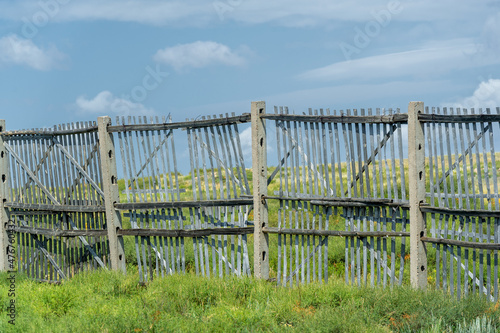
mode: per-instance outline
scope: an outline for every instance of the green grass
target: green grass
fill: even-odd
[[[411,332],[415,331],[432,332],[453,332],[456,328],[474,324],[476,319],[484,316],[491,326],[500,327],[500,315],[499,304],[492,304],[484,299],[473,297],[458,301],[439,292],[421,292],[408,288],[381,289],[377,288],[352,288],[337,279],[326,285],[313,284],[291,288],[276,287],[273,283],[246,278],[207,279],[188,274],[158,279],[144,286],[139,286],[137,274],[130,270],[128,276],[113,272],[99,271],[81,274],[61,285],[51,285],[34,282],[21,275],[16,277],[16,326],[8,325],[5,309],[9,301],[7,295],[9,284],[5,273],[0,274],[1,332],[191,332],[208,331],[217,332],[248,331],[383,332]]]

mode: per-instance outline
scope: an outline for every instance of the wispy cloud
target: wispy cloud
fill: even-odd
[[[488,18],[484,24],[483,29],[481,36],[484,47],[487,51],[492,53],[497,58],[500,51],[500,11]]]
[[[278,0],[272,1],[258,0],[246,1],[227,16],[236,21],[255,24],[272,22],[287,26],[319,26],[336,24],[340,22],[365,22],[372,19],[372,13],[374,9],[385,8],[389,2],[397,3],[405,7],[405,12],[398,16],[397,21],[412,22],[442,20],[450,20],[459,22],[472,16],[479,17],[491,11],[491,7],[486,0],[479,0],[474,7],[466,0],[446,0],[442,1],[424,0],[418,1],[366,0],[354,1],[344,0],[336,1],[314,0],[307,1],[297,0]]]
[[[178,71],[188,67],[196,68],[200,68],[218,64],[230,66],[239,66],[245,64],[245,59],[236,52],[230,49],[228,46],[211,41],[198,41],[193,43],[178,45],[159,50],[153,57],[156,62],[168,64]]]
[[[136,22],[145,24],[164,25],[178,24],[191,26],[204,25],[220,19],[217,12],[213,7],[213,1],[197,0],[182,1],[132,0],[127,1],[115,0],[90,0],[86,1],[72,1],[54,18],[59,21],[98,20],[104,20],[128,22]],[[375,7],[385,7],[388,0],[335,1],[315,0],[306,1],[300,0],[277,0],[273,1],[257,0],[243,1],[224,17],[240,22],[255,24],[272,22],[289,26],[317,26],[343,21],[354,21],[363,22],[370,18],[370,11]],[[480,17],[491,10],[491,6],[488,1],[482,0],[475,2],[473,7],[468,0],[443,1],[423,0],[414,2],[401,1],[408,10],[398,20],[409,21],[454,20],[458,22],[471,17]],[[21,1],[4,1],[0,3],[0,18],[15,20],[19,20],[23,17],[29,18],[34,13],[41,10],[43,5],[47,1],[29,0]],[[230,4],[239,2],[225,0],[221,2]]]
[[[55,21],[79,21],[102,20],[124,22],[135,22],[145,24],[157,25],[180,24],[194,26],[207,23],[211,7],[204,1],[176,1],[138,0],[123,1],[117,0],[63,1],[55,1],[23,0],[25,1],[4,1],[0,3],[0,18],[20,21],[31,20],[33,15],[44,13]],[[58,11],[57,16],[51,15],[53,11]]]
[[[86,114],[99,115],[150,115],[154,114],[154,110],[148,108],[142,104],[133,102],[127,99],[114,96],[110,91],[102,91],[92,99],[89,99],[84,96],[78,97],[75,103],[78,113]]]
[[[477,109],[480,108],[484,109],[487,108],[495,109],[500,106],[500,79],[489,79],[489,80],[481,82],[473,93],[472,95],[455,102],[448,103],[444,103],[443,106],[448,106],[450,107],[472,109],[471,108]]]
[[[65,60],[66,56],[54,47],[43,49],[35,45],[31,40],[20,37],[14,34],[13,34],[0,38],[0,65],[25,65],[35,69],[45,71],[60,67],[61,61]]]
[[[409,76],[423,77],[446,73],[450,71],[487,65],[500,62],[498,58],[485,57],[480,51],[480,47],[470,39],[458,39],[454,40],[433,42],[418,49],[367,57],[359,59],[339,62],[302,73],[298,78],[310,80],[333,81],[351,79],[360,80],[381,79],[391,77],[400,77]]]

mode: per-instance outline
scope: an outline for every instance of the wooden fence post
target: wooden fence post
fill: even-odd
[[[267,194],[267,151],[265,119],[260,116],[266,113],[265,101],[251,102],[252,149],[253,188],[254,214],[254,276],[258,279],[269,279],[269,252],[268,235],[263,233],[262,229],[268,226],[268,209],[266,201],[264,198]]]
[[[425,245],[421,239],[426,233],[426,223],[425,214],[420,211],[420,204],[425,202],[426,189],[425,182],[425,141],[423,124],[419,120],[418,115],[424,112],[424,102],[410,102],[408,109],[408,140],[409,162],[409,192],[410,214],[410,277],[411,283],[414,288],[425,289],[427,286],[427,253]]]
[[[3,205],[8,199],[8,176],[9,178],[8,169],[8,157],[4,145],[3,137],[0,136],[0,209],[0,247],[1,251],[0,258],[0,271],[4,271],[13,270],[14,267],[9,267],[7,249],[9,246],[8,236],[7,232],[9,225],[9,218],[8,209]],[[5,132],[5,120],[0,120],[0,132]]]
[[[115,154],[115,150],[112,133],[108,133],[107,126],[111,124],[111,117],[98,117],[98,123],[99,143],[101,164],[103,184],[102,184],[105,197],[106,223],[110,249],[110,254],[111,268],[126,273],[125,256],[123,237],[118,235],[116,231],[122,228],[120,212],[114,209],[114,204],[120,201],[119,196],[116,160]]]

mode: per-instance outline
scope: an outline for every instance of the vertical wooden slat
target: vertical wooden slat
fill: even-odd
[[[432,205],[436,205],[436,198],[438,207],[442,207],[442,200],[440,186],[440,178],[438,170],[439,157],[437,149],[437,127],[436,123],[432,123],[432,128],[429,124],[427,136],[428,136],[430,169],[430,173],[431,185],[434,179],[434,184],[431,188]],[[441,285],[441,245],[437,243],[436,248],[436,288],[439,289]],[[432,226],[434,231],[435,237],[442,237],[440,224],[436,220],[436,214],[431,214]],[[426,110],[428,114],[429,112],[428,106]],[[434,108],[432,108],[432,112],[434,113]],[[434,194],[434,189],[437,192]]]
[[[475,168],[474,168],[477,173],[477,178],[479,194],[479,200],[474,200],[479,202],[479,209],[485,209],[484,202],[484,191],[483,184],[481,163],[479,142],[476,142],[475,151]],[[484,252],[481,248],[476,252],[479,252],[479,264],[478,269],[479,277],[479,289],[478,291],[482,296],[485,291],[484,288],[484,269],[483,264],[484,256]],[[483,233],[483,218],[478,216],[475,231],[476,235],[474,238],[481,242],[484,240]],[[472,130],[475,141],[477,141],[478,136],[477,131],[477,124],[472,122]],[[474,109],[471,109],[471,114],[475,113]]]
[[[88,183],[88,179],[79,179],[80,177],[79,171],[76,169],[75,165],[71,165],[71,168],[75,171],[75,176],[74,181],[79,185],[77,186],[78,192],[78,204],[84,204],[86,197],[85,188],[91,183]],[[79,134],[71,135],[73,139],[73,153],[70,152],[77,164],[81,165],[82,142],[81,138],[83,134]],[[82,267],[84,271],[89,271],[90,261],[86,249],[83,243],[80,239],[77,240],[75,239],[76,242],[81,254],[80,259],[82,262]],[[76,226],[84,230],[86,219],[84,214],[75,213],[72,220],[76,219],[80,225]],[[81,123],[73,123],[68,126],[70,128],[80,129]],[[66,214],[69,219],[71,214]]]
[[[463,126],[460,122],[458,125],[458,139],[460,143],[459,147],[462,154],[462,161],[463,187],[463,196],[460,200],[461,205],[465,200],[465,205],[467,209],[470,209],[469,191],[468,180],[467,160],[465,146],[463,131]],[[468,284],[469,278],[468,274],[469,272],[468,264],[469,260],[469,249],[466,247],[464,250],[464,264],[463,269],[464,273],[463,286],[463,295],[467,297],[469,286]],[[470,218],[466,216],[463,220],[463,240],[469,241],[469,224]],[[456,109],[455,111],[457,115],[461,115],[460,109]]]
[[[389,143],[388,145],[387,139],[382,147],[383,155],[383,169],[385,169],[385,172],[382,171],[382,177],[386,176],[385,177],[385,182],[386,184],[385,189],[383,189],[383,198],[388,198],[389,200],[392,196],[391,186],[391,182],[392,184],[389,164],[390,160],[389,154],[387,152]],[[387,278],[390,274],[388,262],[387,242],[387,238],[385,236],[382,240],[382,252],[383,274],[382,281],[383,287],[387,287]],[[389,209],[386,207],[381,207],[382,229],[383,231],[387,231],[387,226],[389,219],[388,220],[389,215],[387,211]],[[383,130],[381,134],[385,133],[389,133],[388,128],[391,127],[387,124],[383,124],[382,128]],[[386,113],[385,108],[380,111],[384,116]],[[382,188],[384,187],[382,181]]]
[[[334,123],[335,142],[337,157],[338,164],[337,166],[339,177],[340,197],[344,197],[344,189],[343,184],[344,178],[342,175],[342,166],[341,159],[340,140],[340,136],[337,123]],[[334,111],[334,115],[338,115],[335,109]]]
[[[219,198],[221,199],[225,198],[224,193],[224,189],[222,177],[222,166],[219,159],[216,159],[217,168],[217,176],[215,176],[215,165],[213,166],[212,171],[212,177],[213,195],[215,199],[218,196],[216,186],[216,178],[219,178]],[[218,258],[219,276],[222,277],[224,269],[223,268],[224,261],[222,257],[224,252],[227,259],[227,248],[224,244],[221,236],[217,236],[217,240],[218,250],[219,248]],[[208,133],[208,129],[205,129],[207,143],[211,138],[213,142],[213,150],[217,157],[219,156],[218,147],[215,135],[214,128],[210,126],[210,133],[211,135],[209,139]],[[227,260],[225,262],[225,270],[227,275],[228,268]],[[220,210],[219,211],[218,217],[220,221]],[[226,218],[227,216],[227,208],[226,210]],[[225,236],[226,241],[228,236]]]
[[[372,172],[371,176],[372,186],[372,194],[368,193],[369,197],[370,195],[374,198],[377,198],[377,181],[375,153],[375,139],[373,129],[373,124],[368,124],[370,146],[369,150],[370,156],[373,156],[372,163]],[[375,261],[375,237],[368,237],[368,243],[370,255],[370,286],[374,287],[375,283],[376,270]],[[375,212],[376,208],[370,207],[368,211],[369,211],[369,230],[366,230],[371,232],[375,231],[375,227],[374,223],[376,219],[375,218]],[[372,110],[370,107],[367,112],[370,117],[372,114]],[[367,174],[369,177],[369,173],[367,169]]]
[[[320,159],[318,147],[319,144],[317,136],[317,123],[310,123],[310,127],[311,149],[312,155],[311,159],[312,163],[311,167],[314,173],[315,185],[315,189],[313,195],[317,197],[321,196],[323,191],[323,187],[319,169],[320,168],[319,163]],[[321,273],[321,251],[317,252],[321,245],[321,237],[318,237],[318,248],[316,245],[316,236],[313,235],[312,240],[312,248],[313,246],[312,258],[313,281],[320,281]],[[318,210],[318,206],[313,206],[312,211],[313,211],[312,228],[316,230],[320,228],[320,218]],[[317,110],[308,109],[310,115],[317,114]]]
[[[406,189],[406,173],[405,169],[404,162],[405,157],[403,153],[403,140],[402,125],[398,123],[397,128],[398,141],[399,153],[399,161],[400,163],[399,168],[401,180],[401,200],[404,201],[408,200]],[[403,281],[404,268],[405,264],[406,244],[406,237],[402,237],[401,241],[400,264],[400,269],[398,285],[402,285]],[[401,217],[402,221],[401,231],[406,232],[407,230],[407,210],[402,209],[398,209]],[[424,153],[424,160],[425,158],[425,149],[423,149]],[[398,114],[400,111],[398,108]],[[425,143],[425,137],[424,140]]]
[[[457,164],[456,171],[457,191],[453,194],[458,195],[457,204],[458,209],[463,209],[463,196],[462,191],[463,187],[462,182],[467,180],[462,178],[460,165],[459,164],[460,160],[459,153],[459,146],[457,138],[457,127],[454,122],[451,126],[451,138],[453,141],[454,165]],[[457,271],[456,275],[457,279],[456,288],[456,294],[458,299],[462,298],[461,297],[462,285],[461,277],[462,257],[462,248],[457,246]],[[459,240],[463,240],[464,217],[459,217],[459,230],[453,238]],[[452,108],[450,113],[455,114],[454,110]],[[451,156],[451,150],[450,153]]]
[[[302,122],[294,122],[293,134],[295,143],[295,164],[296,170],[295,174],[296,178],[296,193],[298,196],[306,194],[306,162],[304,157],[300,158],[300,151],[303,152],[302,129]],[[300,283],[306,283],[305,251],[306,243],[304,234],[300,238],[300,261],[299,258],[299,236],[296,237],[296,255],[297,259],[295,263],[299,263],[300,267]],[[298,201],[297,204],[296,224],[299,229],[306,229],[304,224],[305,220],[304,214],[308,214],[307,207],[307,203],[305,202]],[[297,282],[299,282],[299,273],[297,273]],[[301,177],[303,181],[301,185]],[[300,227],[299,224],[299,218],[300,220]]]
[[[389,137],[390,149],[391,163],[392,183],[393,193],[391,194],[393,199],[397,201],[399,198],[398,187],[396,173],[396,165],[395,144],[395,140],[394,136],[398,134],[393,130],[390,139]],[[390,267],[391,287],[395,282],[396,260],[396,241],[395,237],[391,237],[391,269]],[[391,231],[396,231],[396,212],[394,208],[389,208],[391,221]],[[389,115],[393,115],[393,109],[388,109]]]
[[[293,129],[290,125],[289,141],[291,157],[291,163],[293,164],[292,171],[292,197],[298,197],[300,190],[300,172],[298,152],[297,129],[297,122],[293,122]],[[294,272],[297,286],[300,282],[299,267],[300,267],[299,244],[299,236],[295,234],[294,238],[295,248],[295,268]],[[292,208],[293,215],[292,219],[295,223],[293,224],[293,228],[299,229],[299,211],[300,201],[294,202]]]
[[[199,137],[200,143],[204,143],[202,146],[206,148],[204,152],[202,150],[202,155],[208,157],[209,166],[204,164],[207,197],[210,201],[210,198],[215,199],[217,196],[215,182],[215,173],[214,167],[215,167],[211,152],[211,146],[208,135],[208,131],[206,127],[202,130],[200,127],[199,132]],[[212,250],[212,272],[213,276],[217,276],[216,251],[216,244],[214,236],[208,236]],[[214,218],[215,212],[213,208],[207,208],[207,226],[213,228],[215,224]],[[203,134],[205,134],[205,140],[203,140]],[[210,191],[210,185],[213,188]],[[208,173],[207,167],[210,168]],[[211,119],[209,115],[207,119]],[[206,117],[202,117],[203,121]]]
[[[292,145],[290,145],[290,150],[288,150],[288,145],[287,134],[290,129],[290,121],[284,121],[281,133],[282,134],[282,138],[284,161],[284,192],[287,197],[291,196],[294,188],[293,181],[293,177],[289,177],[289,171],[293,172],[293,158],[287,158],[292,151]],[[283,284],[286,285],[289,281],[291,287],[292,285],[293,257],[292,251],[293,247],[292,235],[284,235],[284,243],[283,241],[284,251]],[[293,206],[293,201],[285,201],[285,209],[283,213],[283,224],[285,228],[292,228],[292,210],[289,206]],[[288,109],[286,108],[280,107],[280,114],[288,114]],[[287,236],[290,239],[287,241]],[[291,166],[288,166],[290,162]],[[286,247],[288,242],[288,248]]]
[[[302,237],[302,259],[304,274],[303,283],[309,283],[311,274],[310,269],[310,236],[308,235]],[[302,161],[302,195],[307,196],[308,190],[307,182],[308,177],[307,173],[308,167],[307,160],[306,156],[303,155],[301,159]],[[303,202],[302,229],[309,229],[310,225],[310,213],[311,205],[307,202]],[[303,152],[305,152],[304,145],[307,141],[305,133],[305,124],[299,122],[299,144],[298,148]]]
[[[379,198],[384,198],[383,171],[382,152],[383,138],[383,134],[381,130],[384,127],[379,124],[376,124],[376,131],[377,135],[376,139],[378,151],[378,188],[379,186],[378,195]],[[382,246],[382,242],[381,237],[377,237],[377,251],[376,255],[377,261],[376,267],[377,275],[377,285],[381,285],[382,273],[382,252],[381,254]],[[375,216],[377,223],[377,231],[382,231],[382,208],[377,207],[375,210]],[[380,115],[380,110],[378,107],[375,111],[376,115]]]
[[[194,139],[193,132],[196,130],[187,128],[187,130],[190,155],[191,175],[192,180],[192,184],[193,200],[203,200],[203,197],[200,196],[201,188],[201,176],[199,173],[198,157],[196,145],[196,141]],[[203,252],[203,240],[202,236],[197,238],[193,238],[193,244],[195,247],[195,252],[198,252],[199,272],[197,269],[197,274],[201,274],[203,276],[205,273],[205,268]],[[197,229],[201,228],[201,221],[199,211],[199,209],[195,208],[190,210],[193,226]]]
[[[314,179],[314,170],[312,162],[311,145],[312,141],[309,134],[309,124],[306,122],[303,123],[304,129],[304,139],[305,149],[302,149],[304,155],[303,157],[305,165],[305,173],[307,173],[307,182],[304,178],[304,184],[306,184],[306,191],[303,192],[309,194],[305,196],[313,197],[315,192]],[[307,238],[307,282],[315,281],[315,267],[314,258],[311,263],[311,256],[315,258],[314,251],[315,237],[308,235]],[[308,212],[306,216],[307,220],[306,227],[307,229],[314,228],[314,221],[313,206],[309,203],[307,203]]]

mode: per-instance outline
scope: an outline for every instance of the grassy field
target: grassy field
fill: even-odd
[[[352,288],[337,280],[325,285],[312,284],[305,286],[290,288],[277,287],[272,283],[245,278],[207,279],[188,274],[159,279],[144,286],[139,286],[137,274],[131,269],[127,276],[118,273],[102,271],[82,274],[60,285],[51,285],[34,282],[21,275],[16,275],[15,288],[16,317],[14,326],[8,323],[6,308],[9,304],[8,290],[10,286],[5,273],[0,274],[0,332],[194,332],[199,331],[222,332],[280,331],[349,332],[476,332],[468,330],[483,318],[482,327],[478,332],[485,332],[488,324],[494,333],[500,325],[500,314],[499,305],[474,296],[459,302],[439,292],[419,292],[410,288],[381,289],[377,288]]]

